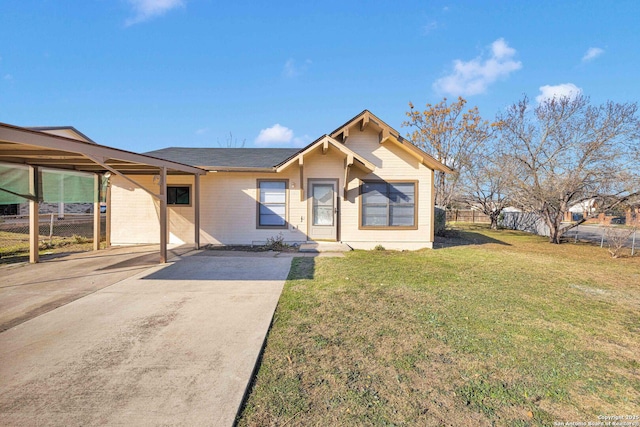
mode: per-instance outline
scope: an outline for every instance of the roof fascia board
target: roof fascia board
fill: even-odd
[[[207,172],[199,168],[136,153],[64,137],[31,130],[1,123],[0,124],[0,140],[20,144],[53,149],[58,150],[67,151],[85,156],[88,155],[98,159],[115,159],[129,162],[138,163],[160,168],[163,167],[183,172],[194,174],[203,174]]]
[[[380,141],[380,145],[387,142],[391,142],[398,146],[421,162],[425,166],[431,169],[441,171],[447,173],[453,173],[453,170],[437,160],[408,141],[403,139],[402,141],[391,135]]]
[[[225,167],[205,166],[201,166],[201,168],[205,169],[210,172],[250,172],[271,173],[275,173],[276,171],[275,167],[265,168],[241,167]]]

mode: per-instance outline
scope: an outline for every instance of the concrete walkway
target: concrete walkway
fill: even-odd
[[[199,251],[181,257],[164,266],[146,267],[131,277],[100,288],[71,302],[22,322],[0,334],[0,425],[40,426],[121,425],[202,425],[231,426],[251,377],[291,263],[290,257],[212,256],[215,251]],[[97,277],[89,266],[85,280],[90,281]],[[60,281],[57,286],[63,290],[66,282]],[[19,283],[14,283],[14,289],[20,289]]]
[[[333,254],[348,252],[352,250],[352,248],[346,244],[339,242],[316,242],[312,241],[300,244],[299,253],[313,253],[317,254],[326,253],[335,253]]]

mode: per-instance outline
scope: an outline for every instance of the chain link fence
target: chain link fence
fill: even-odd
[[[606,248],[614,258],[625,254],[628,252],[633,256],[638,253],[638,246],[640,246],[640,232],[637,222],[631,222],[630,225],[615,224],[611,222],[607,224],[585,224],[574,227],[566,231],[563,236],[564,241],[577,243],[579,241],[585,241],[600,245],[600,247]],[[499,226],[510,229],[523,231],[543,236],[549,236],[549,228],[544,222],[541,217],[534,213],[512,212],[506,212],[501,215]]]
[[[93,214],[65,214],[63,218],[53,214],[42,214],[38,215],[39,229],[39,248],[43,250],[84,244],[93,242]],[[0,258],[21,256],[29,254],[29,217],[24,215],[8,215],[0,217]],[[101,214],[101,241],[106,241],[106,214]]]
[[[574,228],[565,233],[565,238],[572,242],[584,241],[584,240],[599,244],[601,248],[607,248],[610,253],[614,258],[624,254],[626,248],[630,249],[632,257],[638,252],[638,245],[640,245],[640,236],[637,226],[626,226],[606,225],[602,224],[597,226],[582,225]]]

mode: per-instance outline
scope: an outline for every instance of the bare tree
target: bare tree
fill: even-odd
[[[424,111],[415,110],[413,103],[409,103],[410,111],[405,114],[410,118],[402,126],[413,128],[413,132],[407,136],[413,143],[454,170],[454,174],[447,174],[437,171],[435,175],[435,200],[437,206],[445,207],[450,205],[457,190],[460,178],[465,171],[470,166],[471,161],[485,141],[492,133],[492,125],[480,117],[477,107],[464,111],[467,101],[460,97],[457,101],[449,104],[445,97],[438,105],[427,104]]]
[[[237,138],[235,139],[234,140],[233,135],[230,131],[228,139],[227,137],[224,143],[222,143],[218,140],[217,142],[219,147],[228,148],[244,148],[246,143],[246,139],[243,139],[243,140],[239,142]]]
[[[521,209],[539,214],[550,229],[550,242],[559,243],[564,232],[580,223],[563,224],[564,216],[571,206],[582,202],[594,200],[597,210],[594,215],[614,207],[637,195],[640,188],[640,169],[637,156],[639,129],[636,103],[621,104],[610,102],[597,106],[590,105],[588,98],[581,95],[572,98],[565,97],[549,99],[532,108],[526,97],[498,117],[501,141],[513,167],[506,170],[512,199]]]
[[[504,172],[510,168],[511,159],[495,150],[490,151],[484,150],[476,155],[461,180],[461,187],[464,201],[468,204],[479,209],[490,218],[491,228],[497,229],[499,216],[504,208],[508,207],[512,203],[509,194],[509,174]]]

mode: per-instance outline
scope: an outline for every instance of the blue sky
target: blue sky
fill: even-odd
[[[219,147],[230,135],[247,146],[280,147],[301,146],[336,128],[366,108],[404,134],[409,130],[401,127],[410,100],[418,107],[462,95],[488,119],[526,94],[531,98],[582,91],[596,104],[610,99],[617,102],[640,101],[640,33],[637,29],[640,1],[375,1],[274,1],[270,2],[195,0],[4,0],[0,5],[0,122],[23,126],[73,125],[100,144],[141,152],[170,146]]]

